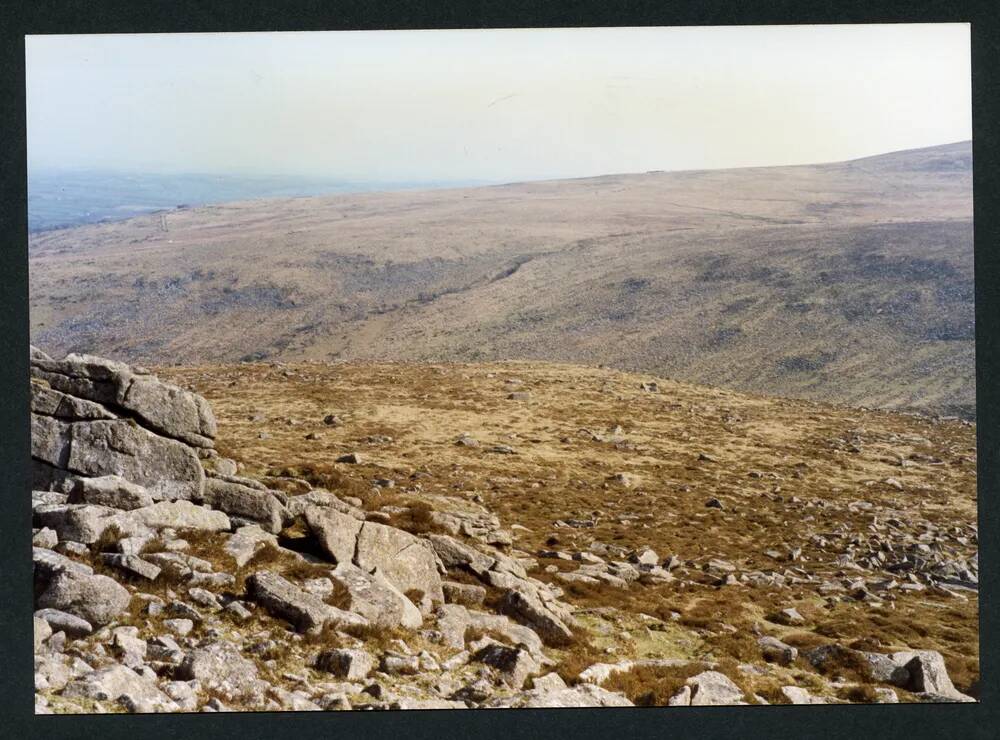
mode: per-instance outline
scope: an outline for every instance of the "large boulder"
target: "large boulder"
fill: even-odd
[[[364,522],[358,535],[354,563],[370,572],[377,569],[401,592],[420,591],[434,602],[440,603],[444,601],[443,591],[434,551],[426,541],[400,529],[372,522]]]
[[[973,701],[972,698],[958,691],[949,677],[943,657],[939,652],[930,650],[899,651],[891,656],[894,663],[905,668],[908,674],[906,684],[902,687],[914,692],[930,694],[957,701]]]
[[[210,406],[204,398],[163,382],[152,376],[135,376],[124,392],[119,402],[122,407],[137,414],[148,426],[162,434],[176,438],[197,447],[211,447],[217,432],[216,421]]]
[[[62,467],[87,476],[117,475],[131,482],[145,487],[153,499],[201,499],[204,490],[205,474],[197,455],[190,447],[180,442],[157,435],[128,420],[80,422],[71,425],[69,452]],[[42,457],[45,461],[54,463],[51,459]],[[41,456],[32,449],[35,457]]]
[[[528,627],[516,623],[506,616],[471,610],[457,604],[446,604],[439,607],[436,612],[437,620],[437,629],[441,634],[443,643],[451,648],[462,649],[465,645],[465,634],[470,629],[484,633],[495,634],[509,644],[523,647],[539,660],[543,658],[543,643],[537,633]]]
[[[262,701],[266,684],[258,678],[257,666],[252,660],[245,658],[234,644],[223,641],[217,641],[199,647],[189,652],[175,672],[175,678],[186,681],[195,680],[199,681],[202,687],[219,695],[228,701],[240,700],[249,703]]]
[[[203,501],[214,509],[224,512],[233,518],[257,525],[267,532],[277,534],[281,531],[283,522],[283,506],[268,490],[261,490],[217,478],[208,478],[205,483]]]
[[[122,378],[131,376],[131,369],[123,363],[85,355],[68,355],[63,361],[31,357],[31,374],[33,378],[46,381],[50,387],[67,394],[103,405],[114,404],[118,396]]]
[[[84,504],[55,504],[36,507],[33,513],[33,520],[37,526],[53,529],[57,533],[59,541],[69,541],[90,544],[96,542],[114,521],[117,510],[103,506]]]
[[[571,644],[574,638],[573,633],[566,623],[536,596],[526,591],[518,590],[509,590],[501,600],[500,609],[505,613],[510,615],[531,627],[541,638],[546,644],[557,647],[565,646]]]
[[[69,683],[63,691],[63,696],[69,698],[78,697],[122,703],[129,711],[136,713],[175,711],[179,708],[167,695],[160,691],[153,679],[142,675],[123,665],[116,664],[91,672]]]
[[[33,574],[36,581],[47,582],[63,571],[69,571],[83,575],[93,575],[93,569],[85,564],[71,559],[61,554],[49,549],[35,546],[33,550]]]
[[[121,510],[131,510],[153,505],[153,498],[144,488],[115,475],[110,475],[92,478],[72,478],[69,494],[69,501],[73,503],[82,503],[98,505]]]
[[[306,523],[322,549],[336,563],[346,562],[351,564],[356,549],[357,537],[364,523],[353,517],[330,508],[311,506],[304,511]]]
[[[481,576],[497,563],[495,559],[464,543],[448,535],[436,534],[430,534],[427,538],[446,569],[464,569]]]
[[[325,603],[318,597],[302,590],[281,576],[269,571],[258,571],[247,579],[247,596],[258,603],[271,615],[290,622],[299,632],[318,632],[328,623],[347,626],[364,626],[368,624],[367,620],[360,616],[334,607]]]
[[[527,651],[518,647],[512,647],[496,642],[490,642],[474,654],[473,659],[497,669],[503,682],[510,687],[516,689],[522,689],[529,676],[538,671],[540,667],[538,661]]]
[[[378,571],[370,573],[350,563],[341,562],[330,575],[331,579],[343,587],[347,594],[347,602],[344,606],[348,611],[361,615],[374,625],[389,628],[401,626],[411,629],[418,629],[423,621],[419,609]]]
[[[167,529],[207,531],[211,532],[226,531],[231,528],[231,522],[225,513],[194,504],[189,501],[181,500],[177,501],[162,501],[150,506],[117,515],[116,520],[127,527],[128,524],[136,525],[155,530]]]
[[[224,551],[233,558],[237,566],[241,568],[249,562],[261,550],[269,545],[277,548],[277,538],[254,524],[238,528],[235,533],[230,536],[223,547]]]
[[[70,449],[71,425],[64,421],[48,416],[31,414],[31,458],[41,461],[51,467],[65,469],[69,459]]]
[[[52,579],[37,601],[37,607],[55,609],[66,612],[85,620],[92,625],[99,626],[105,625],[126,611],[131,599],[129,592],[113,579],[106,576],[94,574],[86,574],[67,569],[59,571]]]
[[[686,684],[691,688],[690,706],[731,705],[744,704],[744,692],[733,681],[723,674],[716,671],[705,671],[687,680]]]
[[[362,521],[366,518],[364,511],[343,501],[328,491],[321,489],[315,489],[289,499],[287,506],[290,516],[295,517],[304,516],[309,508],[314,507],[329,508],[352,517],[357,520]]]
[[[316,669],[329,672],[336,676],[349,681],[361,681],[375,668],[375,661],[369,653],[361,649],[332,649],[321,652],[316,658]]]

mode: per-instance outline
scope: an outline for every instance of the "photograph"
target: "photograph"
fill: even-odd
[[[31,527],[33,643],[35,715],[645,707],[667,714],[727,705],[736,719],[762,705],[951,704],[981,701],[971,33],[969,23],[840,24],[168,33],[29,34],[23,38],[27,181]]]

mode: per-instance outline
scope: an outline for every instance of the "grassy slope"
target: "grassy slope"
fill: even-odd
[[[978,677],[978,599],[899,591],[880,607],[847,599],[828,605],[815,589],[819,581],[857,575],[836,564],[836,556],[852,549],[860,556],[875,531],[896,545],[939,527],[942,555],[968,557],[976,550],[975,427],[967,424],[748,395],[660,380],[658,393],[641,390],[640,383],[654,378],[614,371],[544,363],[464,364],[435,365],[350,363],[273,366],[262,364],[157,369],[159,375],[205,394],[219,417],[219,448],[258,475],[286,469],[366,497],[373,477],[392,478],[399,484],[374,503],[477,499],[515,528],[515,546],[532,553],[541,548],[586,549],[593,540],[630,547],[652,546],[662,557],[675,554],[696,570],[716,556],[732,561],[742,571],[791,569],[819,580],[779,589],[676,582],[626,590],[567,585],[567,601],[593,610],[582,617],[593,632],[589,653],[563,656],[563,671],[621,657],[673,657],[760,661],[751,630],[755,624],[800,646],[860,640],[881,652],[908,647],[941,650],[957,686],[968,691]],[[794,605],[809,621],[801,628],[783,627],[768,619],[775,611]],[[793,563],[776,562],[765,551],[801,547],[801,557]],[[363,454],[362,465],[334,464],[335,457],[354,450]],[[619,471],[637,475],[638,483],[627,489],[611,479]],[[594,520],[593,528],[560,527],[557,520]],[[476,449],[453,444],[465,432],[482,442]],[[793,683],[807,681],[810,671],[792,666]],[[528,402],[507,399],[514,388],[530,392]],[[541,564],[572,570],[577,564],[542,559]],[[344,425],[328,427],[321,420],[334,412]],[[705,508],[709,497],[719,497],[725,509]],[[491,452],[496,444],[510,445],[515,455]],[[901,481],[902,491],[881,482],[889,476]]]
[[[712,385],[838,402],[970,413],[974,403],[971,148],[965,143],[832,165],[629,175],[446,191],[393,193],[241,203],[170,213],[163,232],[158,216],[37,235],[31,242],[32,340],[54,352],[81,348],[146,363],[234,361],[244,358],[473,360],[534,359],[610,364]]]

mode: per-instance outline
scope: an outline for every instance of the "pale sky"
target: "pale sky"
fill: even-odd
[[[516,180],[628,172],[827,162],[971,138],[970,46],[968,24],[876,25],[507,30],[30,36],[26,39],[28,148],[29,168],[96,168],[143,172],[201,172],[311,175],[379,180]]]

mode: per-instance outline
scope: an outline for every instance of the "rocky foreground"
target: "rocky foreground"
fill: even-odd
[[[147,370],[83,354],[57,361],[31,350],[36,708],[37,713],[755,704],[974,700],[978,679],[974,429],[966,424],[793,403],[780,413],[772,402],[605,371],[562,367],[253,365],[161,371],[204,395],[162,381]]]

